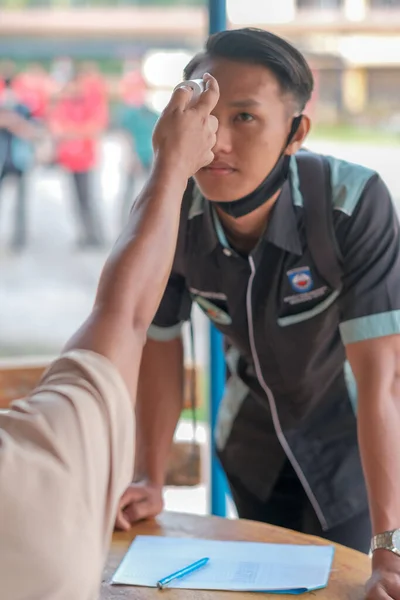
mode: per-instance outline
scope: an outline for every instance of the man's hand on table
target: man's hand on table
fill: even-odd
[[[372,575],[367,584],[366,591],[366,600],[400,600],[400,557],[389,551],[384,549],[375,551],[372,560],[373,570]]]
[[[163,504],[162,487],[143,482],[134,483],[129,486],[121,498],[117,515],[116,524],[116,528],[126,531],[130,529],[133,524],[144,519],[156,517],[163,509]]]

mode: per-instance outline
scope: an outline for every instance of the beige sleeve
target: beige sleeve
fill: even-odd
[[[71,351],[55,361],[44,376],[38,388],[25,400],[16,402],[8,413],[0,416],[0,568],[1,596],[10,600],[90,600],[97,598],[102,570],[112,531],[119,498],[133,476],[134,420],[131,400],[121,376],[106,358],[87,351]]]

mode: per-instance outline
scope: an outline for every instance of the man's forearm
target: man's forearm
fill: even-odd
[[[179,173],[169,165],[156,164],[150,180],[136,201],[135,207],[103,270],[95,302],[96,307],[111,314],[124,314],[132,316],[132,325],[146,332],[158,306],[170,272],[174,255],[179,223],[181,202],[188,180],[181,177]]]
[[[375,534],[400,527],[400,356],[400,335],[393,335],[373,338],[346,345],[346,353],[357,383],[358,401],[357,421],[360,452],[366,481],[373,532]]]
[[[183,346],[181,337],[167,342],[159,342],[148,340],[143,352],[138,389],[136,411],[137,432],[135,470],[135,480],[145,480],[154,485],[162,487],[164,483],[168,457],[172,442],[175,429],[182,410],[183,400],[184,372],[184,359]]]
[[[358,425],[360,449],[368,492],[373,532],[375,534],[400,527],[400,397],[393,394],[372,398],[373,390],[369,393],[365,392],[359,396]]]

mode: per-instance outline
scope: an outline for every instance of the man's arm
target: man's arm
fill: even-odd
[[[176,90],[171,101],[155,129],[153,138],[155,154],[154,167],[149,181],[135,203],[128,222],[103,269],[92,313],[84,324],[67,345],[67,349],[80,348],[92,350],[109,358],[119,370],[132,391],[136,391],[137,379],[140,357],[148,329],[162,296],[171,268],[177,237],[181,204],[188,178],[213,158],[211,149],[215,143],[216,121],[210,114],[218,99],[218,88],[215,79],[208,78],[207,89],[192,107],[189,103],[191,92]]]
[[[161,512],[163,505],[162,493],[169,454],[174,434],[183,406],[184,362],[183,346],[181,336],[169,341],[157,341],[149,339],[144,347],[139,377],[136,408],[136,419],[137,427],[134,478],[134,482],[127,489],[121,499],[116,524],[119,529],[128,530],[132,524],[145,518],[154,517]]]
[[[367,487],[373,531],[376,534],[400,527],[400,285],[400,241],[398,220],[390,196],[382,181],[375,175],[370,180],[353,213],[344,219],[340,232],[341,246],[344,258],[343,291],[339,301],[341,316],[341,334],[356,381],[358,394],[357,419],[360,452]],[[368,600],[387,600],[400,598],[400,558],[386,550],[377,550],[373,556],[373,575],[368,585]]]
[[[163,342],[148,339],[143,352],[138,389],[138,400],[136,410],[136,417],[140,425],[137,437],[137,448],[135,470],[135,480],[147,480],[156,486],[162,487],[164,483],[167,461],[175,429],[183,407],[184,371],[184,355],[182,338],[180,336],[172,340]],[[163,402],[159,402],[158,398],[163,398]]]
[[[357,383],[358,397],[358,436],[361,456],[367,487],[373,535],[400,528],[400,334],[351,344],[347,346],[347,355]],[[369,583],[367,600],[397,600],[400,596],[400,558],[386,550],[375,550],[372,561],[374,574]]]
[[[358,410],[357,414],[360,449],[367,484],[373,532],[375,534],[400,527],[400,334],[349,344],[346,349],[349,361],[357,383],[358,397]],[[398,563],[400,572],[400,557]]]

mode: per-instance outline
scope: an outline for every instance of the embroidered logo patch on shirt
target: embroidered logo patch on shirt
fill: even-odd
[[[293,290],[296,292],[301,293],[309,292],[313,288],[314,284],[309,267],[300,267],[286,272]]]

